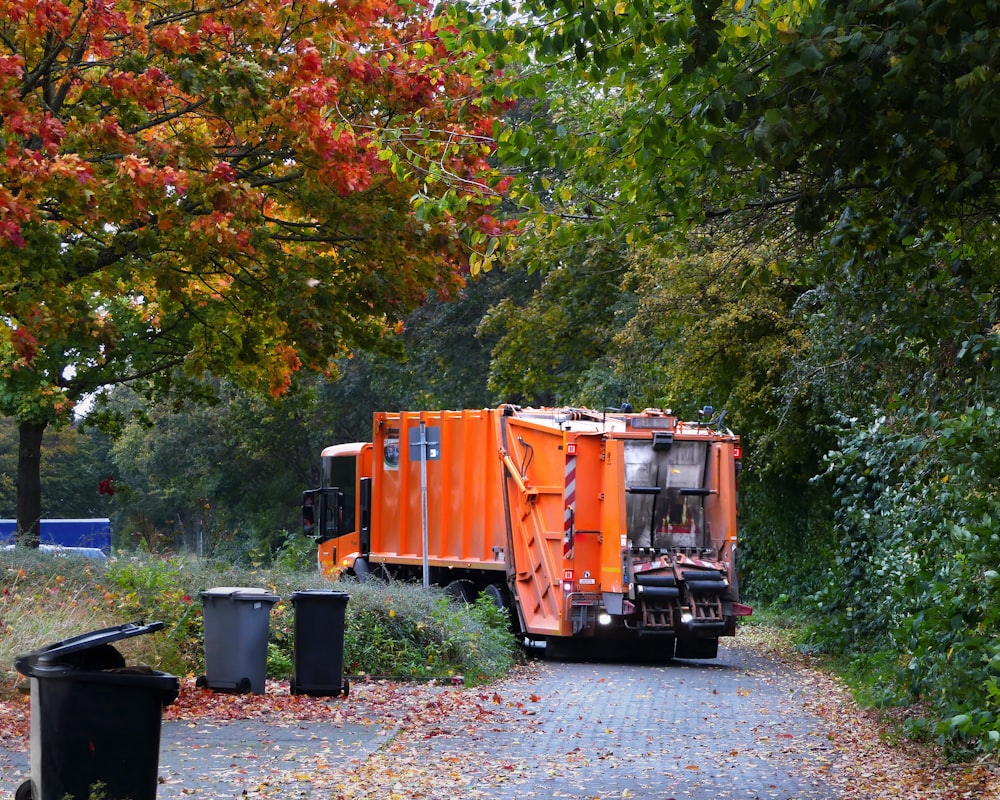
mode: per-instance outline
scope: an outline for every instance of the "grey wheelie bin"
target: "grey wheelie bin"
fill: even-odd
[[[204,632],[205,675],[199,677],[196,683],[214,690],[264,694],[266,686],[267,652],[271,608],[280,598],[263,588],[237,587],[217,587],[202,592]]]
[[[317,589],[293,592],[291,599],[294,608],[293,643],[293,656],[294,672],[290,684],[290,693],[323,696],[349,695],[349,681],[343,677],[345,615],[349,596],[341,591]]]
[[[178,697],[179,685],[177,677],[139,665],[131,666],[111,643],[162,629],[163,622],[118,625],[67,639],[15,659],[15,668],[30,679],[30,778],[16,790],[15,800],[88,800],[92,795],[110,800],[156,800],[162,710]]]

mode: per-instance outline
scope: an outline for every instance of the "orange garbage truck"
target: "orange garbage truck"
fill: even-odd
[[[611,642],[641,642],[644,651],[668,658],[715,658],[720,637],[735,635],[736,618],[752,612],[739,601],[737,571],[737,482],[741,460],[740,441],[707,406],[695,422],[684,422],[668,410],[501,407],[477,410],[374,413],[372,442],[333,445],[322,451],[322,485],[302,494],[304,530],[318,541],[318,568],[331,578],[348,570],[363,580],[372,575],[436,584],[469,601],[484,593],[510,612],[513,623],[528,644],[543,644],[554,653],[603,649]]]

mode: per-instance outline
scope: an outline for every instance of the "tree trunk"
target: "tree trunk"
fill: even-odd
[[[40,462],[42,438],[47,423],[26,422],[19,423],[19,438],[16,489],[17,543],[23,546],[38,548],[40,541],[41,495]]]

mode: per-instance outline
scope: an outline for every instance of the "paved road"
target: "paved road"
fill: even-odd
[[[507,746],[524,760],[525,771],[532,776],[517,793],[521,797],[613,798],[624,797],[688,800],[716,800],[720,798],[796,800],[834,800],[839,797],[828,772],[832,748],[826,723],[803,709],[804,691],[792,671],[738,652],[724,651],[716,662],[674,662],[666,665],[550,664],[534,690],[542,699],[539,727],[527,735],[518,735]],[[575,759],[583,763],[577,769],[561,766]],[[487,797],[500,799],[510,794],[489,792]]]
[[[793,670],[736,647],[724,647],[716,661],[665,663],[538,663],[527,681],[508,682],[486,689],[496,699],[496,709],[454,702],[456,719],[440,718],[430,727],[383,719],[305,722],[281,720],[163,722],[158,800],[225,798],[435,798],[488,800],[642,798],[653,800],[838,800],[836,759],[826,723],[808,711],[809,682]],[[10,795],[28,772],[28,753],[0,750],[0,800]],[[357,684],[348,699],[330,700],[331,704],[364,703],[364,685]],[[455,690],[442,686],[440,697],[447,703]]]

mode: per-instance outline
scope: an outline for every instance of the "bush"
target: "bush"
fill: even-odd
[[[884,697],[925,706],[939,725],[921,718],[921,728],[933,727],[943,744],[1000,750],[1000,648],[995,635],[1000,626],[1000,533],[995,522],[1000,516],[1000,490],[994,477],[1000,473],[1000,416],[992,406],[986,405],[950,415],[912,411],[881,420],[868,428],[847,427],[830,461],[840,504],[838,522],[843,535],[827,586],[817,595],[819,623],[812,633],[818,646],[851,659],[852,668],[886,687]]]
[[[345,580],[332,584],[313,571],[241,569],[217,562],[146,554],[111,558],[107,562],[59,557],[20,548],[0,553],[0,569],[6,588],[0,602],[0,694],[13,691],[16,681],[13,658],[72,636],[127,622],[162,620],[165,630],[116,643],[129,663],[140,663],[184,677],[204,673],[204,653],[201,592],[214,586],[243,586],[264,588],[284,599],[272,605],[267,660],[269,678],[286,679],[292,674],[294,613],[287,599],[295,591],[320,588],[346,590],[345,673],[412,679],[446,679],[460,674],[471,684],[502,677],[514,664],[518,651],[506,615],[485,599],[471,605],[450,599],[443,591],[406,583]]]
[[[413,678],[446,678],[461,674],[469,684],[481,683],[503,675],[513,666],[517,647],[506,616],[486,597],[470,605],[454,600],[438,589],[425,589],[412,584],[370,580],[351,584],[345,638],[345,669],[348,673]]]

